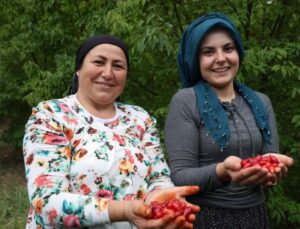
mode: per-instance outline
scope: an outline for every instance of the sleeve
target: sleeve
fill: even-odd
[[[166,188],[174,186],[170,178],[170,171],[165,158],[160,142],[158,131],[156,127],[156,119],[148,115],[145,121],[145,132],[143,136],[143,143],[146,152],[150,160],[150,178],[148,184],[147,193],[157,188]]]
[[[77,227],[97,225],[109,222],[108,209],[107,210],[108,199],[97,199],[93,197],[79,194],[71,193],[69,184],[71,159],[71,149],[70,140],[72,136],[72,130],[65,127],[55,115],[55,111],[45,102],[39,104],[33,111],[26,125],[23,145],[24,157],[28,191],[30,204],[35,216],[35,220],[38,225],[56,227]]]
[[[264,95],[265,94],[260,93],[262,100],[266,107],[267,113],[269,116],[269,122],[271,133],[271,144],[264,144],[263,151],[263,153],[271,153],[269,152],[275,153],[279,153],[279,140],[277,128],[275,115],[273,109],[271,101],[268,96]]]
[[[223,186],[216,173],[216,163],[205,166],[200,166],[200,152],[199,151],[201,142],[199,129],[200,127],[200,118],[195,95],[193,91],[183,91],[181,90],[175,94],[171,101],[168,114],[165,125],[165,142],[170,164],[172,181],[173,181],[175,185],[196,185],[200,186],[202,191],[218,188]]]

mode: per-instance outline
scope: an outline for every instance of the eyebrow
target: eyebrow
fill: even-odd
[[[120,59],[114,59],[113,62],[118,62],[126,64],[126,61],[124,61]],[[96,55],[96,58],[100,58],[106,60],[108,59],[104,56],[100,55]]]
[[[202,49],[200,50],[207,49],[212,49],[216,47],[212,46],[205,46],[200,48]],[[235,45],[235,43],[233,42],[227,42],[229,43],[225,43],[223,46],[223,47],[226,46],[231,45]]]

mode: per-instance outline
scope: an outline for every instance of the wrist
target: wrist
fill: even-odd
[[[128,217],[127,212],[128,206],[127,208],[128,202],[126,201],[116,201],[113,200],[109,201],[108,209],[109,217],[112,222],[123,221],[128,221]]]
[[[128,209],[129,203],[128,201],[123,201],[122,216],[122,217],[125,221],[129,221],[128,213]]]
[[[228,174],[226,169],[224,165],[224,162],[221,162],[217,164],[216,169],[216,173],[219,179],[223,182],[227,182],[231,180],[231,178],[229,174]]]

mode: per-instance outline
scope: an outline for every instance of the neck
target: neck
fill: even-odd
[[[83,96],[79,93],[77,91],[76,97],[82,106],[92,115],[99,118],[104,119],[110,119],[114,117],[116,113],[114,103],[106,104],[98,104],[87,98]]]
[[[225,102],[230,102],[234,99],[236,95],[234,90],[233,85],[231,87],[221,88],[213,88],[215,91],[217,95],[220,100],[220,101]]]

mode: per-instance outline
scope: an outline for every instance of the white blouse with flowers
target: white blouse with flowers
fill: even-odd
[[[131,228],[128,222],[110,223],[107,217],[107,203],[109,199],[122,200],[144,199],[146,193],[157,187],[171,187],[170,172],[161,149],[157,130],[155,126],[156,122],[146,111],[139,107],[120,103],[116,103],[116,115],[113,119],[105,120],[93,117],[80,105],[74,94],[65,98],[43,102],[34,108],[31,116],[26,126],[26,131],[24,139],[24,157],[29,198],[31,206],[27,220],[27,228],[63,228],[68,227],[79,228]]]

